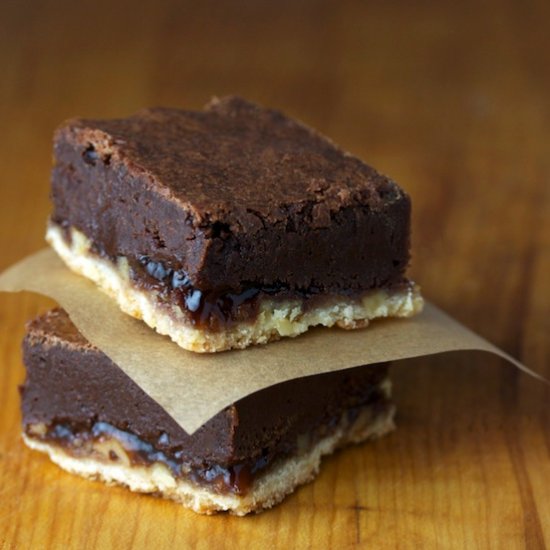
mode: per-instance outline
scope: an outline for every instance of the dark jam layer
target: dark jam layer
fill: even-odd
[[[180,269],[173,269],[162,262],[153,260],[146,256],[141,256],[136,259],[129,259],[130,274],[134,282],[140,287],[148,291],[155,291],[160,300],[168,304],[176,304],[186,314],[193,325],[213,331],[218,331],[242,322],[254,322],[259,312],[261,300],[267,297],[279,300],[298,299],[303,302],[304,310],[321,305],[320,302],[329,298],[320,288],[312,287],[305,289],[290,289],[287,285],[281,284],[260,287],[246,282],[239,291],[219,290],[204,291],[194,287],[186,273]],[[359,300],[365,293],[342,293],[345,297]],[[408,282],[404,281],[396,285],[392,285],[392,289],[405,288]]]
[[[256,476],[272,463],[273,457],[266,454],[253,461],[234,464],[230,466],[212,465],[206,465],[202,467],[191,467],[181,460],[181,452],[168,453],[160,450],[153,445],[128,432],[118,429],[107,422],[96,422],[91,429],[85,428],[72,427],[66,423],[59,423],[47,427],[46,434],[38,436],[33,430],[31,424],[26,433],[31,437],[54,443],[64,448],[69,453],[77,457],[90,455],[90,444],[115,440],[123,447],[132,465],[149,466],[155,463],[160,463],[168,467],[176,478],[184,478],[198,485],[205,486],[218,493],[225,494],[229,493],[243,495],[249,491]],[[164,432],[157,441],[160,446],[169,444],[168,436]],[[108,459],[116,463],[122,459],[111,449]]]
[[[261,299],[267,296],[278,299],[298,298],[304,300],[320,294],[320,290],[315,288],[304,291],[292,291],[284,285],[279,285],[259,287],[246,283],[240,291],[218,290],[205,291],[194,287],[186,273],[182,270],[176,270],[168,267],[162,262],[152,260],[146,256],[140,256],[137,260],[129,261],[131,269],[131,276],[136,284],[142,288],[155,291],[160,299],[164,302],[177,305],[187,316],[193,325],[214,331],[221,330],[241,322],[253,322],[258,315]]]

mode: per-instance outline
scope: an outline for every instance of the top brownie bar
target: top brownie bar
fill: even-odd
[[[401,284],[409,258],[410,201],[407,195],[391,180],[341,149],[320,134],[274,110],[263,108],[237,97],[215,99],[199,112],[162,108],[148,109],[126,119],[104,120],[71,119],[56,131],[52,193],[54,208],[51,221],[62,227],[79,229],[92,243],[97,252],[106,257],[154,258],[161,269],[181,270],[195,288],[231,292],[255,285],[259,287],[283,286],[289,290],[344,293]]]

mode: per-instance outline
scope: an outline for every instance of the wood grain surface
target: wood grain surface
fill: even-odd
[[[540,373],[550,375],[550,2],[471,2],[289,2],[77,2],[5,0],[0,3],[0,269],[43,246],[44,223],[49,211],[48,193],[52,130],[69,116],[121,116],[150,105],[199,107],[213,95],[236,93],[281,108],[312,125],[402,184],[413,197],[413,273],[430,299]],[[25,321],[53,304],[30,294],[0,295],[0,548],[497,548],[543,548],[550,545],[550,397],[548,388],[493,357],[478,353],[451,354],[397,364],[394,369],[395,395],[399,407],[398,430],[383,440],[341,452],[325,461],[321,475],[270,512],[241,519],[227,516],[201,517],[168,502],[72,477],[21,444],[18,385],[24,376],[19,349]]]

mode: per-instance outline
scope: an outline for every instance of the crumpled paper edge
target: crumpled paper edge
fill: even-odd
[[[214,354],[198,354],[181,349],[166,337],[159,335],[144,324],[121,312],[116,304],[87,280],[72,273],[50,249],[45,249],[23,259],[0,275],[0,290],[10,292],[29,291],[48,296],[58,302],[67,312],[84,337],[101,350],[129,376],[142,390],[163,407],[186,432],[191,434],[227,406],[254,392],[291,379],[376,363],[462,350],[478,350],[496,354],[531,376],[546,382],[544,378],[455,320],[432,304],[427,303],[422,314],[410,319],[391,319],[375,321],[366,329],[351,331],[336,329],[314,329],[302,336],[248,349]]]

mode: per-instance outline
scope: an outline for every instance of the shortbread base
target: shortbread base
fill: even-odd
[[[178,306],[161,303],[155,292],[142,290],[132,281],[127,259],[121,256],[116,263],[101,257],[92,251],[92,244],[86,235],[71,227],[69,243],[60,226],[50,223],[47,230],[46,239],[71,270],[93,281],[102,290],[114,299],[124,312],[144,322],[159,333],[168,336],[182,348],[196,352],[217,352],[232,349],[242,349],[255,344],[264,344],[285,337],[296,337],[314,326],[337,327],[348,329],[364,328],[372,319],[388,317],[409,317],[420,312],[423,306],[423,300],[417,286],[412,285],[400,290],[373,290],[365,294],[362,299],[354,299],[343,296],[327,296],[320,306],[304,308],[304,301],[298,299],[274,300],[267,297],[261,301],[258,313],[253,321],[232,324],[221,331],[212,331],[194,326]]]

